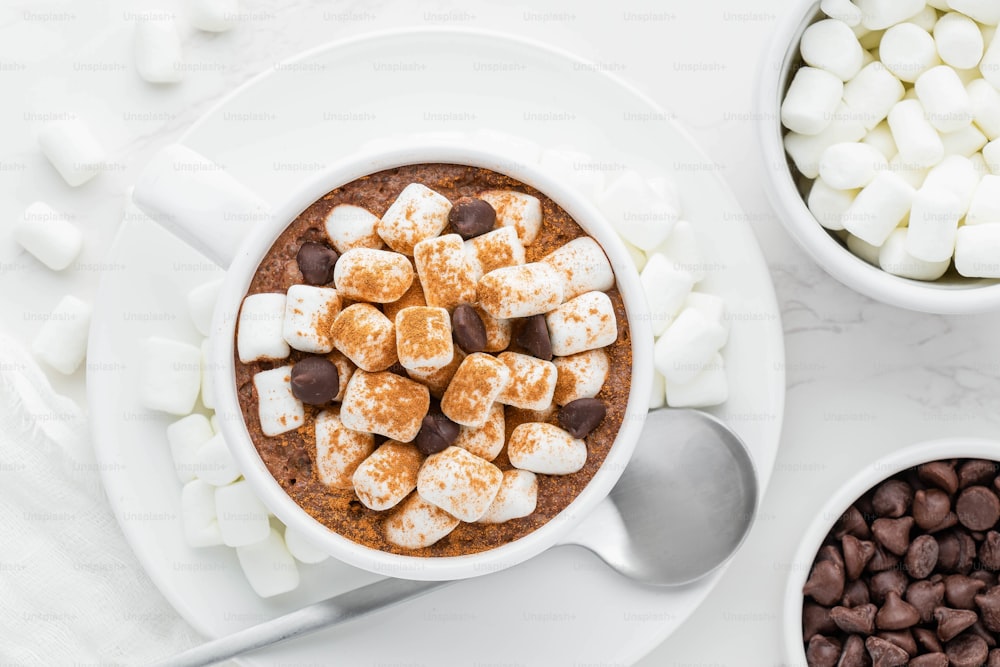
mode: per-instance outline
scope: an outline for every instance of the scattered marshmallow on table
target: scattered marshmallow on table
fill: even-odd
[[[899,176],[893,173],[887,172],[880,174],[866,187],[857,196],[842,218],[844,226],[850,233],[873,245],[881,245],[907,214],[911,206],[915,190]]]
[[[563,289],[564,281],[562,275],[550,263],[534,262],[526,264],[500,268],[486,274],[479,280],[477,288],[480,306],[492,316],[499,319],[521,318],[546,313],[563,303]]]
[[[654,346],[654,365],[657,371],[663,375],[668,385],[673,384],[682,385],[692,380],[701,373],[714,356],[724,345],[728,337],[727,331],[721,324],[711,321],[702,311],[689,308],[682,311],[675,321],[657,341]]]
[[[482,517],[495,498],[503,480],[503,473],[498,467],[460,447],[450,446],[442,451],[428,457],[420,467],[417,478],[417,492],[425,500],[439,507],[462,521],[473,522]]]
[[[914,196],[904,248],[911,256],[927,262],[936,262],[949,261],[954,254],[955,244],[959,221],[962,216],[962,204],[958,197],[949,191],[925,187],[917,191]]]
[[[729,324],[726,318],[726,303],[724,299],[716,295],[700,292],[691,292],[685,300],[684,308],[692,308],[701,312],[710,321],[718,324],[728,331]]]
[[[345,392],[341,405],[340,418],[345,427],[352,430],[370,432],[403,442],[410,442],[416,437],[430,404],[429,390],[424,384],[389,372],[367,372],[359,369],[353,374]]]
[[[880,247],[879,256],[879,266],[888,273],[910,279],[929,281],[938,279],[947,271],[951,258],[936,262],[928,262],[915,257],[907,251],[907,238],[910,231],[906,228],[900,228],[893,231]]]
[[[441,409],[446,416],[457,424],[477,428],[481,427],[488,421],[493,403],[511,380],[510,371],[505,363],[490,355],[481,353],[475,353],[465,357],[441,398]]]
[[[476,282],[486,274],[496,269],[523,264],[526,262],[524,245],[513,227],[502,227],[463,242],[466,255],[466,271]]]
[[[256,373],[252,379],[258,398],[258,411],[261,430],[264,435],[271,437],[294,430],[303,425],[305,421],[305,414],[302,402],[293,395],[291,388],[291,374],[292,366],[288,365]]]
[[[966,217],[966,225],[972,225],[987,223],[1000,222],[1000,176],[991,174],[983,177],[973,195]]]
[[[928,121],[940,132],[945,133],[957,131],[969,125],[973,119],[972,104],[965,87],[953,68],[942,65],[927,70],[918,77],[914,85],[917,97],[923,106]]]
[[[346,204],[341,204],[332,208],[325,220],[325,229],[327,236],[336,250],[340,253],[344,253],[353,248],[361,248],[380,249],[384,248],[384,243],[376,230],[379,218],[365,208]]]
[[[655,253],[663,255],[676,270],[685,271],[690,274],[695,283],[699,282],[706,277],[706,268],[696,233],[692,224],[685,220],[679,220],[666,240],[649,254]]]
[[[908,19],[921,12],[926,6],[925,0],[854,0],[856,4],[862,12],[862,25],[870,31],[883,30]]]
[[[800,49],[803,60],[810,66],[828,71],[844,81],[848,81],[859,72],[863,64],[863,49],[850,27],[841,21],[833,19],[823,19],[809,26],[802,35]]]
[[[880,43],[879,50],[880,59],[884,66],[901,81],[912,83],[923,73],[931,68],[941,64],[933,37],[926,31],[911,23],[902,23],[887,29]]]
[[[838,231],[844,229],[843,217],[853,202],[857,194],[857,190],[842,190],[833,188],[821,178],[817,178],[812,184],[807,200],[807,205],[810,211],[819,223],[825,228],[832,231]]]
[[[934,26],[933,33],[938,54],[944,63],[958,69],[970,69],[978,66],[984,53],[984,41],[982,33],[976,22],[961,13],[949,12],[941,17]]]
[[[83,235],[79,228],[69,220],[67,216],[58,212],[43,202],[35,202],[27,207],[22,217],[16,224],[14,230],[14,239],[26,250],[49,268],[56,271],[60,271],[68,267],[78,256],[83,246]]]
[[[330,338],[335,347],[360,369],[370,372],[383,371],[397,362],[397,341],[394,323],[373,305],[366,303],[356,303],[342,310],[334,321],[330,331]]]
[[[283,339],[294,349],[310,353],[327,353],[333,350],[331,335],[332,324],[340,312],[341,301],[336,289],[300,284],[289,286],[287,291],[283,325]]]
[[[221,433],[216,433],[198,449],[194,462],[194,469],[198,479],[214,486],[223,486],[231,483],[239,478],[241,474],[231,453]]]
[[[492,503],[483,515],[478,519],[479,523],[494,524],[528,516],[534,512],[537,505],[538,481],[536,476],[532,471],[513,469],[504,471],[500,487]]]
[[[618,336],[617,322],[613,304],[607,294],[595,291],[583,294],[566,302],[546,315],[546,321],[551,339],[552,353],[556,356],[566,356],[606,346],[614,343]]]
[[[387,440],[358,466],[352,478],[355,491],[360,501],[369,509],[381,511],[394,507],[417,487],[418,474],[424,459],[423,455],[411,444]]]
[[[207,32],[221,32],[226,31],[234,27],[239,13],[239,0],[192,0],[188,3],[189,19],[194,27]]]
[[[454,355],[451,320],[448,311],[443,308],[427,306],[407,307],[397,313],[395,320],[396,347],[399,363],[406,369],[438,370],[445,367],[452,362]]]
[[[142,345],[140,368],[139,402],[147,408],[184,416],[192,412],[201,387],[201,348],[190,344],[158,337],[149,337]]]
[[[224,544],[231,547],[237,547],[256,543],[266,539],[270,530],[269,513],[267,509],[256,496],[245,479],[226,486],[216,487],[215,493],[216,516]]]
[[[189,482],[196,477],[196,464],[197,454],[201,447],[213,437],[214,433],[207,417],[201,414],[191,414],[167,426],[166,435],[178,479],[183,483]]]
[[[788,129],[806,135],[818,134],[829,125],[834,112],[840,104],[845,92],[844,82],[838,77],[824,70],[811,67],[802,67],[795,74],[781,107],[781,121]]]
[[[658,253],[650,255],[640,275],[640,279],[649,309],[653,333],[656,337],[667,329],[681,309],[684,301],[694,284],[694,278],[689,272],[675,267],[665,255]]]
[[[301,532],[286,525],[284,533],[284,539],[285,545],[291,555],[298,561],[305,564],[316,564],[324,561],[329,558],[329,554],[326,553],[309,543]]]
[[[589,291],[604,291],[614,287],[615,279],[610,262],[604,252],[592,237],[580,237],[569,242],[544,257],[541,261],[554,267],[561,275],[564,281],[563,298],[567,300]]]
[[[267,536],[263,541],[235,548],[241,568],[254,591],[262,598],[267,598],[291,591],[299,586],[300,576],[294,558],[289,552],[281,536],[275,529],[271,528]]]
[[[413,266],[407,258],[398,253],[368,248],[353,248],[343,253],[338,259],[334,269],[334,282],[339,294],[345,298],[374,303],[390,303],[398,300],[409,290],[414,279]],[[412,254],[413,249],[410,245],[408,254]]]
[[[869,184],[878,172],[888,170],[888,160],[875,148],[863,143],[845,142],[832,145],[824,151],[819,161],[819,178],[831,187],[840,190],[849,190],[861,188]]]
[[[237,348],[239,358],[242,364],[264,359],[282,359],[289,356],[290,348],[283,334],[284,319],[286,306],[286,295],[278,293],[261,293],[250,295],[244,298],[238,319]]]
[[[215,375],[213,365],[211,361],[211,340],[207,338],[202,341],[201,348],[201,386],[200,393],[202,404],[206,409],[215,410],[215,384],[214,379]]]
[[[624,239],[643,251],[650,251],[665,241],[679,218],[679,213],[669,201],[653,192],[648,183],[641,175],[632,170],[627,170],[607,187],[599,200],[598,205],[611,224]]]
[[[152,83],[173,83],[181,81],[183,77],[183,67],[184,63],[180,38],[174,20],[142,20],[136,23],[134,37],[134,54],[136,70],[141,78]]]
[[[958,230],[955,257],[955,267],[960,274],[967,277],[986,278],[1000,278],[1000,222],[995,222],[984,224],[963,226]]]
[[[516,468],[540,474],[557,475],[571,474],[579,471],[585,465],[587,457],[587,447],[583,440],[574,438],[561,428],[547,423],[531,422],[518,425],[511,434],[507,446],[508,455],[512,465]]]
[[[438,236],[448,223],[448,216],[452,206],[447,198],[419,183],[412,183],[407,185],[377,223],[376,228],[378,234],[392,250],[405,255],[412,255],[414,247],[420,241]]]
[[[447,535],[460,524],[460,520],[439,507],[425,500],[417,493],[413,493],[401,503],[385,521],[385,535],[388,541],[397,546],[408,549],[417,549],[431,546]]]
[[[316,470],[320,480],[326,485],[336,488],[352,488],[352,478],[357,468],[375,449],[374,438],[371,433],[351,430],[344,426],[337,410],[324,410],[317,415],[314,426],[316,449]]]
[[[441,307],[450,311],[462,304],[470,304],[476,302],[476,290],[477,280],[468,270],[465,247],[462,237],[457,234],[448,234],[418,242],[413,249],[414,261],[427,305]]]
[[[215,487],[199,479],[193,479],[183,486],[180,499],[182,529],[187,544],[194,548],[199,548],[222,545],[223,541],[217,520],[215,502]]]
[[[505,412],[504,405],[500,403],[494,403],[490,410],[485,424],[477,428],[465,426],[460,426],[458,435],[452,444],[465,450],[487,461],[492,461],[499,455],[505,443]]]
[[[561,406],[581,398],[592,398],[596,397],[607,378],[610,371],[610,361],[606,352],[602,349],[596,349],[572,355],[554,358],[553,363],[557,370],[557,378],[553,396],[555,403]]]
[[[197,286],[189,291],[186,298],[190,316],[197,330],[204,336],[209,336],[211,332],[211,323],[215,307],[223,280],[218,279]]]
[[[660,373],[654,371],[653,380],[648,407],[651,411],[665,406],[665,381],[663,377]]]
[[[550,361],[546,361],[529,355],[513,352],[503,352],[497,357],[510,370],[510,380],[495,400],[500,403],[528,410],[545,410],[552,404],[558,373],[556,366]]]
[[[888,115],[888,122],[899,151],[899,156],[903,161],[923,167],[930,167],[938,163],[945,157],[944,146],[939,134],[927,118],[925,110],[920,101],[915,99],[904,99],[895,105]]]
[[[47,122],[38,134],[39,147],[69,186],[76,187],[82,185],[98,174],[106,157],[105,151],[87,125],[81,119],[69,119]]]
[[[501,227],[513,227],[524,246],[528,246],[532,244],[540,231],[542,222],[542,214],[541,203],[536,197],[516,191],[491,190],[480,193],[479,198],[487,202],[495,209],[497,217],[497,225]]]
[[[708,407],[718,405],[728,400],[728,383],[723,359],[721,355],[716,354],[700,373],[687,383],[683,384],[666,383],[665,389],[666,399],[666,404],[674,408],[701,407]]]

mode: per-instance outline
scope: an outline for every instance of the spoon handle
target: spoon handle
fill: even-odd
[[[448,581],[417,581],[388,578],[319,602],[218,639],[213,640],[153,664],[149,667],[198,667],[214,664],[230,658],[371,613],[420,596],[454,582]]]

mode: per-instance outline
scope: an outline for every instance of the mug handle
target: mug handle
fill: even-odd
[[[271,218],[270,206],[246,186],[238,181],[219,165],[186,146],[173,144],[158,151],[140,173],[132,194],[133,201],[140,210],[167,230],[199,251],[222,268],[228,268],[245,238],[254,226]]]

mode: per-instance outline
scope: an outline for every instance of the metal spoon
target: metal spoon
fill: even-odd
[[[741,439],[715,417],[699,411],[670,409],[650,412],[631,461],[607,499],[561,543],[585,546],[622,575],[642,584],[665,586],[685,584],[702,577],[726,562],[742,543],[752,523],[757,505],[757,481],[752,461]],[[211,664],[398,604],[455,582],[433,582],[386,579],[309,606],[189,650],[157,663],[153,667],[196,667]]]

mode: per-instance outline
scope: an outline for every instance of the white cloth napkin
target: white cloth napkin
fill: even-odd
[[[139,664],[161,658],[203,641],[172,609],[149,580],[125,540],[105,498],[84,415],[72,401],[55,393],[36,362],[13,340],[0,338],[0,663],[24,665]]]

